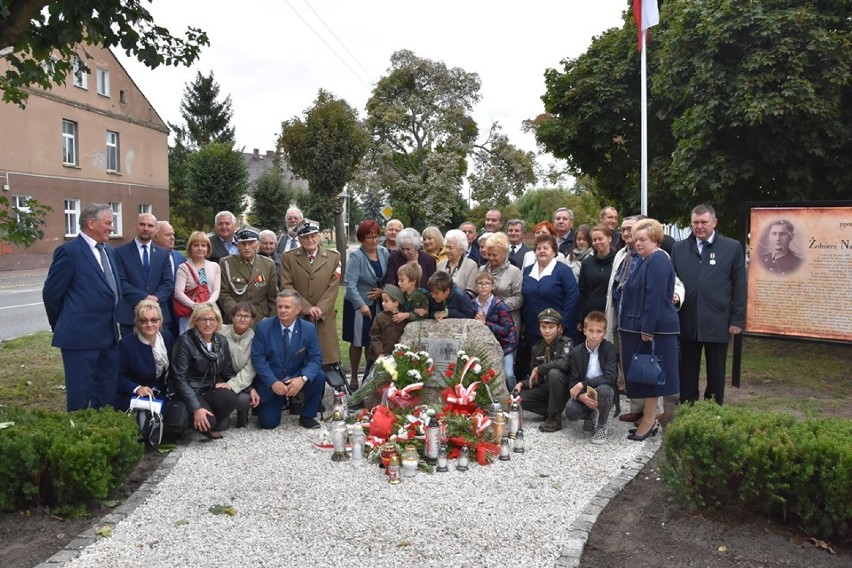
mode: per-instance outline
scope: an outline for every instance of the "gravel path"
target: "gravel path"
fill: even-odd
[[[265,432],[253,427],[225,432],[223,441],[194,440],[183,448],[170,473],[150,489],[150,497],[115,525],[111,538],[99,538],[65,567],[142,566],[150,568],[199,565],[316,566],[450,566],[543,566],[566,565],[559,559],[579,524],[587,520],[591,499],[613,493],[611,480],[620,478],[657,444],[627,441],[627,424],[611,419],[609,441],[605,446],[591,445],[581,423],[569,423],[563,431],[545,435],[537,430],[540,420],[527,414],[526,453],[482,468],[473,462],[469,471],[442,473],[421,473],[395,486],[387,483],[382,470],[373,464],[331,463],[329,452],[315,449],[310,442],[314,433],[301,428],[289,414],[277,430]],[[218,504],[234,506],[236,516],[214,515],[207,509]]]

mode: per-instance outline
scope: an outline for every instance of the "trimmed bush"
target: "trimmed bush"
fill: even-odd
[[[702,402],[691,406],[681,406],[665,433],[666,463],[663,474],[667,482],[687,505],[699,509],[743,508],[799,524],[808,532],[824,538],[847,538],[852,528],[852,421],[835,418],[823,418],[800,421],[789,415],[759,412],[735,407],[721,407],[711,402]]]
[[[134,419],[112,409],[78,411],[70,413],[32,411],[16,408],[0,408],[0,423],[14,422],[12,426],[0,429],[0,504],[0,511],[9,511],[33,505],[66,506],[106,498],[109,492],[123,484],[141,458],[144,450],[138,439],[138,431]]]

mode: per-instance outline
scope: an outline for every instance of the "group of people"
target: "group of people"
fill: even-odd
[[[350,344],[351,388],[357,388],[362,355],[367,369],[380,356],[391,352],[408,322],[424,319],[467,318],[486,324],[502,348],[507,387],[522,399],[525,409],[544,415],[541,431],[560,431],[564,420],[583,420],[593,443],[606,443],[608,414],[619,405],[618,367],[627,370],[633,353],[650,348],[661,360],[666,380],[660,387],[625,382],[631,408],[620,419],[636,423],[630,439],[643,440],[657,432],[663,397],[679,393],[682,403],[698,400],[698,375],[702,350],[706,355],[708,380],[704,396],[723,403],[725,363],[729,335],[741,332],[745,317],[745,262],[740,244],[717,233],[715,211],[703,204],[692,211],[692,236],[674,244],[657,221],[636,214],[621,220],[613,207],[602,209],[597,224],[574,227],[574,213],[564,207],[533,227],[534,246],[525,244],[526,223],[514,218],[505,225],[498,209],[487,212],[482,234],[469,222],[445,232],[431,226],[421,232],[392,219],[384,230],[373,220],[361,221],[355,234],[360,245],[349,253],[344,274],[343,340]],[[131,396],[171,396],[185,405],[186,425],[217,439],[235,411],[237,427],[246,425],[252,407],[262,428],[276,428],[286,406],[305,428],[314,428],[328,370],[341,371],[335,307],[339,283],[340,253],[320,247],[319,227],[292,207],[286,214],[287,231],[279,237],[270,231],[237,230],[236,218],[227,210],[216,215],[214,234],[191,233],[185,256],[174,250],[174,229],[149,214],[139,215],[135,240],[112,251],[106,244],[113,225],[109,205],[92,204],[81,213],[79,237],[57,249],[44,289],[44,301],[54,333],[53,344],[63,350],[69,410],[112,405],[125,410]]]

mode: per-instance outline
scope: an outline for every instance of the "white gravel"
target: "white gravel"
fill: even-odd
[[[285,414],[280,428],[262,432],[252,424],[248,429],[226,431],[222,441],[202,442],[199,437],[186,447],[171,473],[159,484],[148,499],[114,527],[111,538],[101,538],[66,567],[140,566],[145,568],[207,565],[328,566],[553,566],[560,554],[570,527],[588,501],[646,445],[626,440],[627,424],[610,418],[608,444],[601,446],[589,444],[590,434],[582,432],[582,422],[568,423],[563,431],[545,435],[537,430],[540,419],[527,414],[525,431],[526,453],[481,468],[473,459],[469,472],[457,472],[451,460],[449,473],[420,473],[396,486],[388,484],[382,470],[374,464],[332,463],[329,452],[315,449],[310,441],[316,432],[299,428],[295,418]],[[234,506],[236,516],[210,514],[209,507],[220,504]]]

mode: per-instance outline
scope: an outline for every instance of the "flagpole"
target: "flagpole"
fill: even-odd
[[[641,160],[641,182],[640,186],[641,198],[641,214],[648,216],[648,183],[647,176],[648,158],[647,135],[647,70],[646,66],[647,30],[642,30],[641,53]]]

